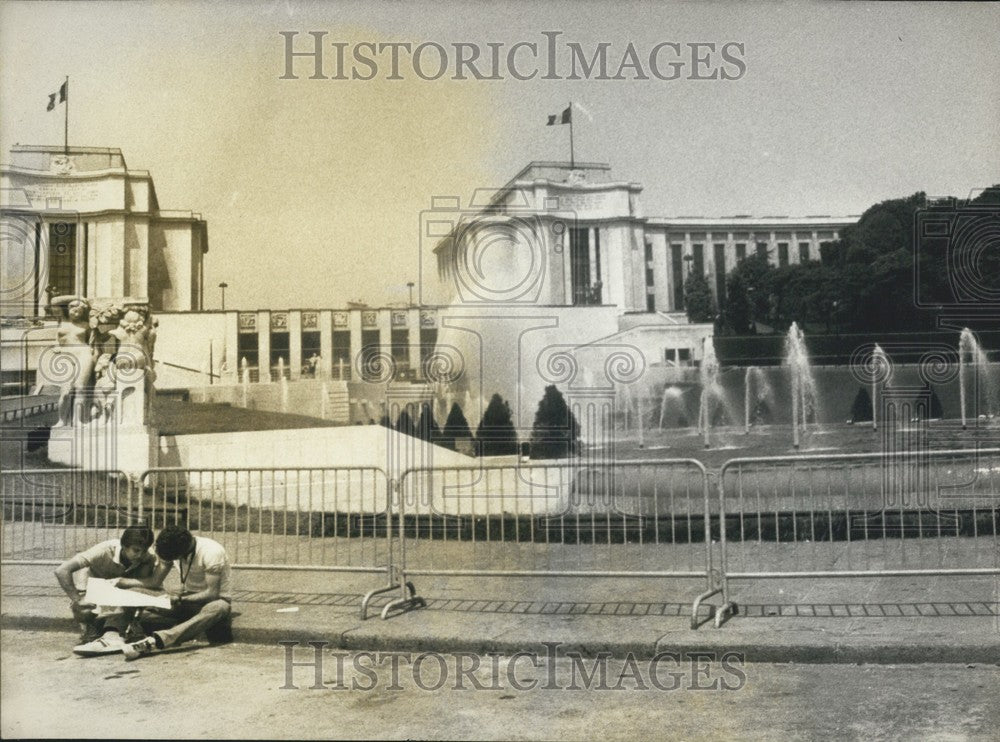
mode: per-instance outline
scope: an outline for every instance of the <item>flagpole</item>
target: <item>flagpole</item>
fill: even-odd
[[[574,150],[573,133],[573,123],[572,104],[571,100],[569,105],[570,121],[569,120],[570,127],[570,134],[571,156],[571,162],[570,160],[571,170],[575,168]]]
[[[66,76],[65,81],[66,92],[64,124],[64,154],[68,157],[68,115],[69,101],[68,76]]]

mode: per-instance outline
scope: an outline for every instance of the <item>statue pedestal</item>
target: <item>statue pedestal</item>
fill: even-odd
[[[48,457],[50,461],[89,471],[106,470],[118,470],[136,477],[146,470],[157,466],[159,436],[157,430],[146,427],[120,427],[101,425],[78,425],[52,428],[48,446]]]

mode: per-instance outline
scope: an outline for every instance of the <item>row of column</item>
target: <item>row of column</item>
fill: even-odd
[[[694,255],[694,244],[702,244],[704,264],[704,273],[714,294],[716,290],[715,244],[725,244],[725,273],[731,271],[737,263],[736,246],[741,243],[746,245],[746,255],[753,255],[759,242],[767,242],[771,264],[778,265],[778,243],[788,243],[789,264],[799,264],[799,242],[809,242],[809,260],[819,260],[821,243],[838,239],[839,230],[828,230],[792,231],[788,232],[771,230],[747,232],[660,232],[646,233],[653,246],[651,264],[643,264],[653,270],[655,304],[657,309],[680,311],[680,298],[675,295],[674,277],[671,258],[671,245],[681,244],[682,258]],[[646,283],[643,275],[637,283],[645,287]],[[686,274],[688,267],[682,264],[682,273]]]
[[[362,333],[366,331],[379,331],[379,345],[383,352],[391,352],[392,331],[407,331],[407,363],[411,369],[416,369],[417,378],[421,377],[421,330],[437,328],[437,313],[435,309],[411,307],[403,308],[328,310],[303,310],[239,312],[238,334],[256,333],[258,350],[258,372],[261,383],[275,380],[271,357],[271,333],[289,333],[288,367],[291,380],[301,378],[303,366],[307,365],[308,359],[302,356],[302,333],[318,332],[320,340],[318,378],[334,378],[333,345],[333,331],[349,332],[350,341],[350,363],[353,370],[352,377],[356,377],[358,357],[364,345]]]

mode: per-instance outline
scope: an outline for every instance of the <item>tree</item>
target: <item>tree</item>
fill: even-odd
[[[421,403],[421,413],[416,426],[415,436],[423,440],[436,442],[441,436],[441,431],[436,424],[432,407],[430,403]]]
[[[576,454],[579,449],[579,424],[566,403],[562,394],[554,384],[546,387],[536,413],[532,432],[530,457],[536,459],[565,458]]]
[[[406,409],[403,409],[399,415],[395,428],[399,433],[411,436],[416,436],[416,431],[411,417]]]
[[[494,394],[484,413],[476,434],[477,441],[479,445],[478,453],[482,456],[512,455],[518,453],[518,437],[513,423],[511,410],[509,404],[498,394]]]
[[[864,386],[859,388],[851,407],[851,421],[855,423],[862,422],[870,422],[873,418],[873,409],[872,400]]]
[[[461,408],[458,403],[453,403],[441,435],[441,445],[456,451],[456,441],[463,439],[471,439],[472,435],[466,418]]]
[[[773,284],[775,269],[768,261],[767,256],[756,253],[741,260],[727,276],[727,301],[724,315],[727,324],[735,334],[748,334],[754,331],[754,322],[770,323],[770,297]]]
[[[684,284],[684,303],[689,321],[699,323],[709,322],[713,321],[716,315],[715,303],[707,280],[703,275],[691,272]]]

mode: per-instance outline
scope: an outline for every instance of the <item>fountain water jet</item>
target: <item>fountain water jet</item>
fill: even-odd
[[[288,383],[285,373],[284,357],[278,357],[277,370],[279,381],[281,411],[287,414],[289,406]]]
[[[706,449],[710,447],[711,412],[711,399],[720,397],[721,393],[718,380],[719,366],[715,353],[713,339],[707,336],[703,341],[703,356],[700,369],[701,392],[699,408],[699,432],[703,435],[704,445]]]
[[[960,394],[961,424],[963,430],[967,429],[966,404],[967,397],[966,380],[966,355],[968,354],[970,364],[975,372],[973,378],[978,379],[979,373],[983,373],[987,379],[987,397],[986,402],[987,412],[991,412],[991,404],[993,393],[992,384],[989,384],[989,373],[988,358],[982,349],[976,336],[969,328],[965,328],[960,332],[959,349],[959,372]],[[972,390],[976,389],[975,383]]]
[[[664,421],[667,405],[669,400],[680,400],[683,396],[683,391],[678,387],[667,384],[664,388],[663,394],[661,400],[659,420],[659,430],[663,430]]]
[[[249,387],[250,379],[249,368],[247,359],[244,356],[241,361],[242,400],[242,404],[243,408],[248,408]]]
[[[745,433],[749,434],[754,418],[754,412],[759,404],[772,399],[772,390],[769,382],[762,369],[755,366],[749,366],[745,372],[744,389]]]
[[[872,368],[871,394],[872,412],[872,427],[874,431],[878,429],[877,415],[878,411],[877,398],[877,386],[881,376],[882,378],[883,386],[890,381],[892,366],[888,357],[880,345],[875,344],[871,360]]]
[[[802,431],[806,431],[810,411],[814,420],[818,420],[816,385],[813,376],[803,333],[797,324],[793,322],[787,334],[785,346],[785,365],[789,366],[791,372],[793,445],[797,450],[800,446],[800,424]]]

